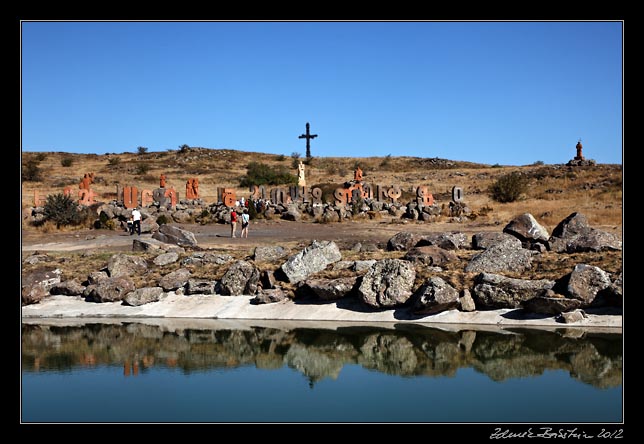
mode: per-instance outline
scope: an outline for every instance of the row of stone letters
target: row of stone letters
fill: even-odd
[[[250,190],[250,200],[270,199],[273,204],[287,204],[291,202],[311,202],[315,204],[322,204],[322,190],[317,187],[313,188],[304,186],[276,187],[267,191],[264,186],[251,185]],[[334,192],[335,204],[340,205],[357,202],[361,199],[369,199],[381,202],[391,202],[396,203],[403,193],[398,185],[388,186],[376,185],[375,190],[370,184],[355,184],[347,188],[337,187]],[[144,207],[156,202],[163,204],[169,203],[171,207],[175,207],[178,199],[176,191],[172,188],[160,188],[153,190],[145,189],[141,191],[140,200],[140,205]],[[121,188],[117,186],[117,199],[123,202],[125,208],[134,208],[139,205],[139,196],[137,186],[125,186]],[[228,207],[234,207],[237,201],[235,189],[217,187],[217,199]],[[427,186],[417,186],[416,191],[416,201],[419,206],[431,206],[434,202],[433,196],[428,190]],[[82,188],[77,191],[79,204],[88,206],[96,202],[96,194],[93,190]],[[462,201],[464,191],[459,187],[452,187],[452,201],[457,202]],[[38,206],[44,203],[45,197],[39,194],[37,189],[34,193],[34,205]],[[66,187],[63,192],[67,196],[72,196],[72,187]]]

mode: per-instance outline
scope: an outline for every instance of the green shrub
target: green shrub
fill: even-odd
[[[135,171],[137,175],[144,175],[149,171],[150,167],[148,164],[144,163],[138,163],[137,165],[136,163]]]
[[[512,172],[512,173],[499,177],[495,183],[490,186],[490,193],[493,200],[503,203],[512,202],[516,201],[527,189],[527,178],[516,172]]]
[[[22,180],[25,181],[34,181],[34,182],[42,180],[42,171],[39,166],[39,162],[33,159],[26,162],[22,167]]]
[[[77,203],[72,198],[61,193],[48,195],[44,207],[44,212],[45,220],[51,221],[56,223],[57,228],[69,225],[77,225],[81,223],[83,217],[79,211]]]
[[[61,166],[65,167],[69,167],[73,165],[74,160],[72,157],[68,156],[61,158]]]
[[[283,166],[272,167],[266,164],[258,162],[250,162],[247,166],[247,174],[240,179],[240,186],[245,187],[252,185],[293,185],[297,183],[297,177],[289,173],[287,169]]]
[[[114,230],[116,226],[114,220],[108,216],[108,214],[103,211],[101,211],[99,215],[99,217],[94,223],[94,227],[97,229],[105,229]]]

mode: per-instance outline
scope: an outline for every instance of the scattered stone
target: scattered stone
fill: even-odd
[[[336,243],[332,241],[321,241],[313,240],[311,244],[298,253],[289,257],[287,261],[281,266],[281,269],[290,283],[297,283],[306,279],[309,275],[323,270],[329,265],[342,259],[342,256]]]
[[[412,297],[415,299],[412,311],[417,314],[435,314],[444,311],[456,308],[459,300],[459,292],[451,286],[440,277],[432,277],[416,291]]]
[[[189,270],[185,268],[180,268],[163,276],[159,281],[158,284],[163,290],[167,292],[176,290],[185,286],[190,278],[191,274]]]
[[[254,295],[257,291],[260,274],[258,269],[248,261],[238,261],[229,268],[221,279],[221,295]]]
[[[146,287],[144,288],[137,289],[127,294],[123,300],[127,305],[134,306],[138,306],[149,303],[159,301],[164,293],[162,287]]]
[[[397,259],[385,259],[376,262],[363,277],[357,291],[359,299],[369,306],[377,308],[393,307],[405,303],[411,296],[416,273],[413,266],[410,262]]]
[[[353,289],[357,280],[357,276],[332,279],[310,279],[304,282],[306,289],[316,295],[319,299],[327,301],[339,299],[349,295]]]
[[[134,274],[140,274],[148,270],[147,262],[141,257],[123,254],[115,254],[109,259],[107,268],[110,277],[131,276]]]
[[[160,266],[164,266],[175,262],[178,260],[179,256],[177,253],[173,252],[168,252],[170,253],[165,253],[158,255],[160,256],[155,257],[153,261],[155,265]]]
[[[485,308],[521,308],[524,302],[537,297],[544,296],[546,292],[554,287],[555,282],[546,279],[538,280],[526,280],[510,278],[497,274],[481,273],[475,277],[474,296],[477,306]]]

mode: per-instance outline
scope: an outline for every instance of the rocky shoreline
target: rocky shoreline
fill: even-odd
[[[118,253],[110,256],[106,267],[86,274],[64,275],[48,255],[36,252],[23,258],[22,291],[22,317],[183,317],[229,319],[287,319],[369,322],[449,323],[542,326],[595,326],[621,329],[622,291],[621,240],[610,234],[590,227],[583,215],[574,212],[549,233],[528,212],[510,221],[501,233],[487,232],[474,234],[471,238],[459,232],[421,234],[401,232],[390,238],[384,252],[371,244],[342,251],[334,241],[314,241],[296,252],[276,245],[256,247],[252,256],[241,259],[198,248],[193,233],[171,225],[163,225],[149,238],[136,238],[132,244],[133,254]],[[556,279],[526,279],[519,277],[532,269],[535,258],[548,254],[561,255],[567,259],[577,253],[608,255],[615,252],[611,273],[586,263],[575,264],[572,271]]]

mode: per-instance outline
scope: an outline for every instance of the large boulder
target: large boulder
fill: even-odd
[[[138,306],[149,303],[159,301],[164,292],[161,287],[145,287],[143,288],[137,289],[127,294],[123,299],[126,304],[132,306]]]
[[[195,252],[181,261],[181,266],[190,265],[203,266],[209,264],[223,265],[235,259],[231,255],[225,254],[220,254],[209,252]]]
[[[85,286],[83,286],[78,278],[74,278],[59,283],[52,286],[50,290],[50,294],[55,295],[78,296],[82,295],[85,289]]]
[[[167,265],[173,263],[177,261],[179,257],[178,253],[174,252],[169,252],[167,253],[163,253],[157,256],[153,259],[153,263],[158,266],[162,266]]]
[[[109,259],[107,268],[110,277],[131,276],[134,274],[140,274],[148,270],[147,262],[142,258],[137,256],[122,254],[115,254]]]
[[[298,253],[291,256],[286,261],[280,268],[290,283],[297,283],[304,280],[310,275],[323,270],[329,265],[342,259],[339,247],[332,241],[321,241],[313,240],[311,244]]]
[[[387,251],[404,251],[416,246],[416,244],[424,237],[421,235],[416,233],[404,232],[399,232],[389,239],[387,243]]]
[[[159,230],[152,235],[153,238],[162,242],[183,246],[193,247],[197,245],[196,238],[192,232],[179,228],[173,225],[165,224],[160,226]]]
[[[470,247],[470,240],[466,234],[459,232],[448,232],[444,233],[430,233],[422,236],[422,237],[416,244],[417,247],[424,246],[436,246],[446,250],[455,250]]]
[[[229,268],[221,279],[221,295],[252,295],[257,292],[260,275],[259,270],[249,262],[245,261],[238,261]]]
[[[359,299],[369,306],[377,308],[388,308],[403,304],[411,297],[416,274],[413,266],[410,262],[398,259],[385,259],[377,262],[370,268],[364,276],[357,290]]]
[[[454,252],[437,246],[423,246],[419,247],[414,247],[407,252],[403,258],[403,259],[411,262],[423,264],[429,266],[442,266],[449,262],[456,261],[458,258]]]
[[[181,268],[167,274],[160,279],[159,278],[158,285],[165,291],[171,291],[176,290],[185,286],[190,278],[191,274],[189,270],[185,268]]]
[[[417,314],[433,314],[452,309],[457,308],[459,301],[459,292],[441,278],[439,277],[432,277],[416,291],[413,296],[414,299],[413,312]]]
[[[537,297],[545,296],[547,291],[552,289],[556,285],[554,281],[544,279],[540,280],[524,280],[511,278],[496,274],[485,273],[481,273],[475,277],[473,292],[477,307],[490,308],[494,309],[499,308],[522,308],[524,302]]]
[[[215,292],[216,281],[205,279],[190,278],[187,282],[185,288],[185,294],[188,295],[199,294],[197,295],[206,294],[214,294]]]
[[[532,214],[528,213],[525,213],[516,217],[507,224],[502,232],[515,236],[524,243],[531,244],[536,242],[546,244],[549,238],[549,233],[544,227],[539,224]]]
[[[610,233],[593,228],[589,226],[587,219],[583,214],[575,212],[571,214],[559,223],[553,231],[548,243],[551,250],[560,253],[568,253],[609,250],[622,251],[622,243],[617,236]]]
[[[579,264],[574,267],[572,272],[566,277],[568,281],[567,292],[570,297],[582,301],[582,308],[594,303],[599,293],[608,288],[612,284],[608,273],[598,267],[585,264]]]
[[[101,280],[98,284],[88,287],[89,290],[88,299],[97,302],[114,302],[123,300],[126,295],[136,289],[134,283],[126,276],[117,276]]]
[[[274,303],[284,301],[289,299],[288,294],[280,287],[269,289],[261,289],[250,301],[250,303],[256,305]]]
[[[525,271],[531,267],[533,253],[523,248],[520,240],[516,238],[504,239],[479,253],[473,256],[465,268],[465,272],[492,273],[514,271]]]
[[[254,262],[269,262],[277,260],[282,258],[288,255],[289,251],[285,248],[281,246],[257,246],[254,251],[253,258]]]
[[[49,295],[50,289],[55,285],[61,282],[60,278],[62,271],[54,267],[48,266],[44,266],[31,271],[22,273],[21,288],[21,297],[22,305],[27,305],[37,303]]]
[[[515,237],[507,233],[491,232],[481,232],[473,235],[471,243],[472,245],[472,249],[479,250],[484,250],[496,244],[505,240],[514,238]]]
[[[314,293],[320,300],[334,300],[342,298],[350,294],[354,287],[358,278],[355,276],[347,277],[332,279],[310,279],[304,282],[304,291]]]
[[[581,303],[579,300],[560,296],[558,297],[547,297],[537,297],[529,300],[524,303],[523,306],[529,312],[553,315],[559,315],[559,314],[575,310],[581,307]]]

